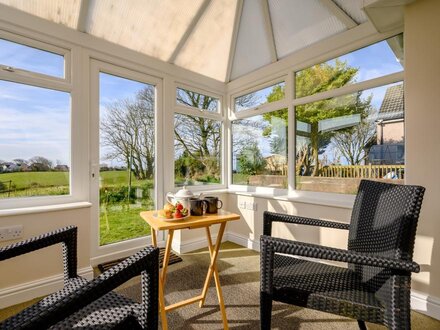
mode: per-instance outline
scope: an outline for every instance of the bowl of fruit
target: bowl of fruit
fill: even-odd
[[[189,217],[189,210],[183,206],[180,202],[175,203],[177,204],[166,203],[163,208],[163,210],[158,211],[157,216],[157,217],[167,221],[170,220],[181,220],[186,218]]]

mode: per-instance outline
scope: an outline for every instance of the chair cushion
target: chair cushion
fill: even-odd
[[[113,292],[109,292],[97,300],[71,315],[67,318],[50,327],[50,329],[95,329],[141,329],[136,317],[139,304],[123,296]]]
[[[19,328],[24,326],[28,324],[32,324],[32,320],[38,320],[41,311],[45,310],[56,302],[59,301],[89,281],[81,277],[77,277],[68,280],[63,288],[59,291],[47,296],[38,302],[25,309],[19,313],[6,320],[1,324],[1,328],[10,329]]]
[[[349,269],[306,260],[278,254],[274,255],[274,300],[337,314],[353,318],[366,320],[372,322],[379,323],[383,322],[384,306],[362,281],[356,273]]]
[[[135,315],[138,315],[139,304],[125,297],[113,292],[109,292],[97,300],[71,315],[67,318],[53,325],[50,329],[115,329],[119,328],[132,329],[139,329],[140,327]],[[83,285],[89,282],[80,276],[76,278],[71,279],[65,284],[64,288],[44,298],[37,303],[27,308],[5,321],[1,326],[7,329],[21,328],[22,326],[32,324],[32,320],[37,320],[41,311],[49,308],[56,302],[61,300]]]

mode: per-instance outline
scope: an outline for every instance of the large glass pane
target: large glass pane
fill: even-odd
[[[42,50],[6,40],[0,38],[0,64],[2,65],[48,75],[63,78],[64,76],[64,57],[61,55]]]
[[[403,71],[404,60],[403,43],[403,35],[401,34],[396,36],[344,55],[320,64],[315,65],[295,73],[295,97],[299,98],[330,90],[336,89],[345,85],[357,83],[379,77],[398,72]]]
[[[174,119],[174,142],[175,182],[175,186],[192,185],[202,185],[217,184],[221,183],[221,152],[222,126],[221,122],[201,117],[181,114],[175,114]]]
[[[276,111],[232,122],[232,156],[233,184],[240,184],[254,186],[264,186],[278,188],[287,188],[287,125],[288,111],[286,109]]]
[[[177,103],[186,106],[197,108],[203,111],[215,112],[219,112],[219,99],[205,95],[181,88],[177,88]]]
[[[285,95],[285,82],[281,82],[276,84],[257,91],[240,96],[235,99],[235,111],[238,112],[256,107],[264,104],[273,102],[278,101],[284,99]]]
[[[155,150],[155,86],[127,79],[104,73],[100,73],[100,206],[100,245],[112,243],[150,234],[150,227],[139,217],[139,212],[143,210],[151,210],[155,208],[154,195]]]
[[[0,198],[6,198],[57,195],[69,194],[70,150],[70,93],[62,92],[15,83],[0,80]]]
[[[296,189],[303,190],[355,194],[361,179],[367,179],[403,183],[404,179],[405,164],[403,83],[402,82],[302,105],[296,107]]]

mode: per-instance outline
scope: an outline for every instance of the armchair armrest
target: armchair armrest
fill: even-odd
[[[379,256],[372,256],[364,253],[322,246],[308,243],[292,241],[289,240],[262,235],[260,239],[261,249],[265,253],[280,253],[328,260],[351,263],[361,265],[370,266],[393,269],[397,271],[412,272],[418,273],[420,270],[420,266],[416,263],[412,261],[388,258]]]
[[[271,212],[265,211],[263,216],[264,226],[263,231],[264,235],[271,235],[272,226],[272,222],[280,222],[287,223],[308,225],[339,229],[343,229],[348,230],[350,225],[349,224],[323,220],[303,217],[291,215],[275,213]]]
[[[76,312],[98,299],[132,278],[140,274],[142,275],[142,304],[146,307],[140,309],[141,319],[144,323],[147,320],[153,320],[157,328],[158,302],[158,285],[159,263],[159,249],[149,246],[140,251],[111,268],[96,278],[78,288],[68,295],[56,301],[51,305],[30,318],[22,317],[13,321],[14,328],[21,329],[46,329]],[[0,328],[8,329],[8,319],[4,323],[0,324]]]
[[[8,259],[37,250],[60,243],[63,243],[63,251],[64,273],[65,280],[69,278],[73,278],[77,277],[77,227],[72,225],[54,231],[19,242],[0,248],[0,261]]]

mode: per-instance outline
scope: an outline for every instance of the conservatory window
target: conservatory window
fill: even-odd
[[[223,121],[220,112],[220,99],[216,97],[197,92],[184,88],[177,88],[177,105],[174,116],[174,182],[176,186],[193,185],[201,186],[208,185],[217,185],[222,183],[222,153]],[[184,108],[179,106],[184,104]]]
[[[326,62],[309,67],[295,73],[295,100],[294,98],[296,128],[295,141],[295,189],[300,190],[349,194],[356,194],[360,179],[366,179],[403,183],[405,174],[404,104],[403,72],[403,34],[396,36]]]
[[[284,109],[233,121],[232,124],[232,183],[240,185],[261,186],[285,189],[287,188],[287,126],[288,113],[287,109]]]

